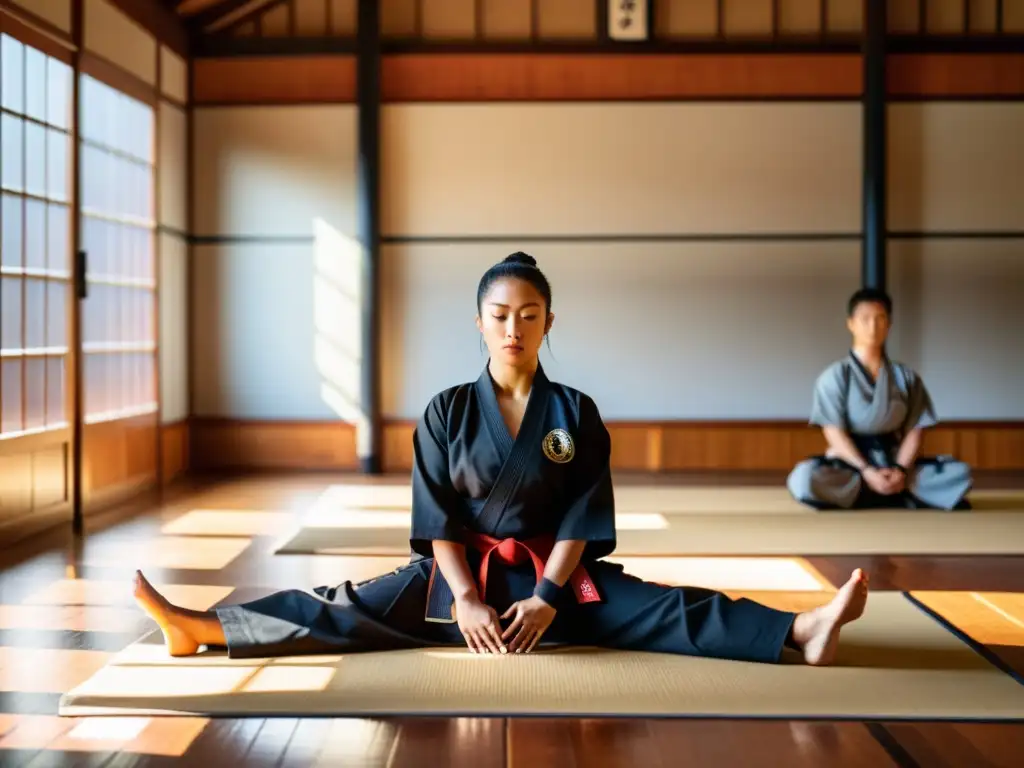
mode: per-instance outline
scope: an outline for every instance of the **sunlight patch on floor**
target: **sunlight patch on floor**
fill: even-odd
[[[119,606],[134,606],[131,580],[62,579],[53,582],[26,597],[21,603],[25,604],[56,605]],[[174,604],[194,610],[206,610],[229,595],[235,588],[228,586],[170,584],[161,582],[153,582],[153,586]]]
[[[193,509],[163,525],[160,533],[167,535],[194,536],[270,536],[282,534],[295,519],[291,513],[254,510],[237,510]]]
[[[110,632],[130,632],[136,629],[142,616],[138,609],[107,606],[53,604],[41,605],[0,605],[0,629],[8,630],[15,629]]]
[[[114,655],[106,652],[89,650],[27,648],[0,646],[0,691],[30,693],[62,693],[83,683],[103,668]]]
[[[110,540],[87,543],[80,562],[85,565],[112,568],[120,568],[130,571],[138,568],[163,569],[222,570],[250,546],[250,540],[242,538],[189,537],[164,536],[143,541],[128,541]]]
[[[799,558],[713,557],[608,557],[608,561],[622,564],[627,572],[645,580],[676,586],[694,586],[721,590],[754,588],[772,591],[778,590],[793,591],[819,591],[827,588]]]
[[[249,693],[265,693],[295,691],[317,692],[327,690],[337,671],[336,667],[305,665],[284,667],[268,666],[262,668],[242,687],[242,691]]]
[[[976,641],[991,646],[1024,647],[1024,594],[1004,592],[936,591],[922,590],[911,592],[913,597],[946,619]]]
[[[115,752],[162,757],[181,757],[204,730],[210,719],[199,717],[175,717],[169,718],[125,717],[64,718],[54,715],[16,715],[0,717],[0,750],[42,750],[46,753],[100,753]],[[48,764],[53,760],[42,756],[42,761]],[[5,763],[0,756],[0,765]]]

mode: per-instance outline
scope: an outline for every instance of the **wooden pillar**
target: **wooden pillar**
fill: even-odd
[[[373,474],[381,472],[381,437],[382,433],[379,378],[379,332],[380,184],[380,16],[378,0],[358,0],[357,73],[358,144],[357,151],[357,228],[363,256],[361,321],[362,325],[361,404],[362,418],[357,431],[357,450],[363,472]]]
[[[84,406],[83,383],[85,366],[82,351],[82,318],[85,310],[80,303],[86,299],[86,255],[83,249],[81,210],[81,63],[84,46],[84,0],[72,0],[71,7],[72,38],[74,45],[72,56],[72,99],[70,159],[71,169],[71,187],[69,219],[73,265],[73,298],[69,309],[72,319],[69,347],[72,351],[67,382],[72,391],[72,439],[70,460],[71,470],[70,490],[72,502],[72,528],[74,536],[82,536],[84,532],[83,444],[84,428]]]
[[[862,271],[862,286],[885,290],[887,281],[886,144],[887,140],[886,117],[886,88],[885,45],[887,18],[885,0],[865,0],[865,18],[862,50],[864,81],[862,101],[863,121],[863,171],[862,186],[863,208]]]

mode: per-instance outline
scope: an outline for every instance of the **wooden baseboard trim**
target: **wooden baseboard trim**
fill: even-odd
[[[163,423],[160,428],[161,452],[160,480],[162,486],[166,487],[174,482],[186,473],[190,467],[190,419],[184,419],[174,422]]]
[[[68,501],[51,507],[38,510],[13,519],[0,521],[0,550],[12,548],[16,544],[60,526],[65,525],[70,526],[72,519],[72,507]]]
[[[652,472],[705,471],[786,471],[804,457],[824,451],[822,434],[802,421],[728,421],[724,422],[680,421],[646,422],[608,421],[612,442],[612,466],[614,470]],[[191,421],[191,466],[198,470],[302,470],[353,471],[359,469],[354,426],[339,422],[288,422],[198,418]],[[949,422],[927,432],[923,450],[929,453],[954,455],[980,470],[1024,470],[1024,422]],[[412,438],[415,422],[395,419],[384,424],[381,449],[383,470],[390,473],[410,471],[412,464]]]
[[[114,508],[140,498],[157,490],[158,486],[154,478],[142,478],[129,480],[92,492],[84,503],[83,512],[85,516],[91,517],[105,513]]]
[[[359,466],[356,448],[356,431],[354,425],[337,421],[256,421],[201,417],[193,417],[190,421],[190,467],[200,471],[217,470],[356,470]]]

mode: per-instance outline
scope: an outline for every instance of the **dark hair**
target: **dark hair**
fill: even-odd
[[[502,261],[489,268],[482,277],[479,283],[477,297],[478,312],[482,309],[482,302],[493,283],[501,279],[510,278],[520,279],[529,283],[543,296],[546,306],[546,311],[550,313],[552,301],[551,287],[546,277],[536,265],[536,259],[528,254],[520,251],[511,254]]]
[[[848,305],[848,316],[852,316],[859,304],[864,303],[880,303],[885,309],[887,314],[892,315],[892,301],[888,293],[881,289],[871,288],[862,288],[854,293],[849,300]]]

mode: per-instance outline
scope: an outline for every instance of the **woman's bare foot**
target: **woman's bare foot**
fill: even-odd
[[[793,640],[801,648],[806,664],[817,666],[829,665],[835,660],[842,626],[855,620],[863,614],[868,594],[868,578],[861,569],[856,569],[831,601],[826,605],[808,612],[799,614],[794,622],[792,630]]]
[[[140,571],[136,571],[133,593],[137,603],[157,624],[163,634],[169,655],[177,657],[194,655],[198,650],[200,645],[182,624],[187,624],[178,613],[176,608],[172,605],[148,582]]]

